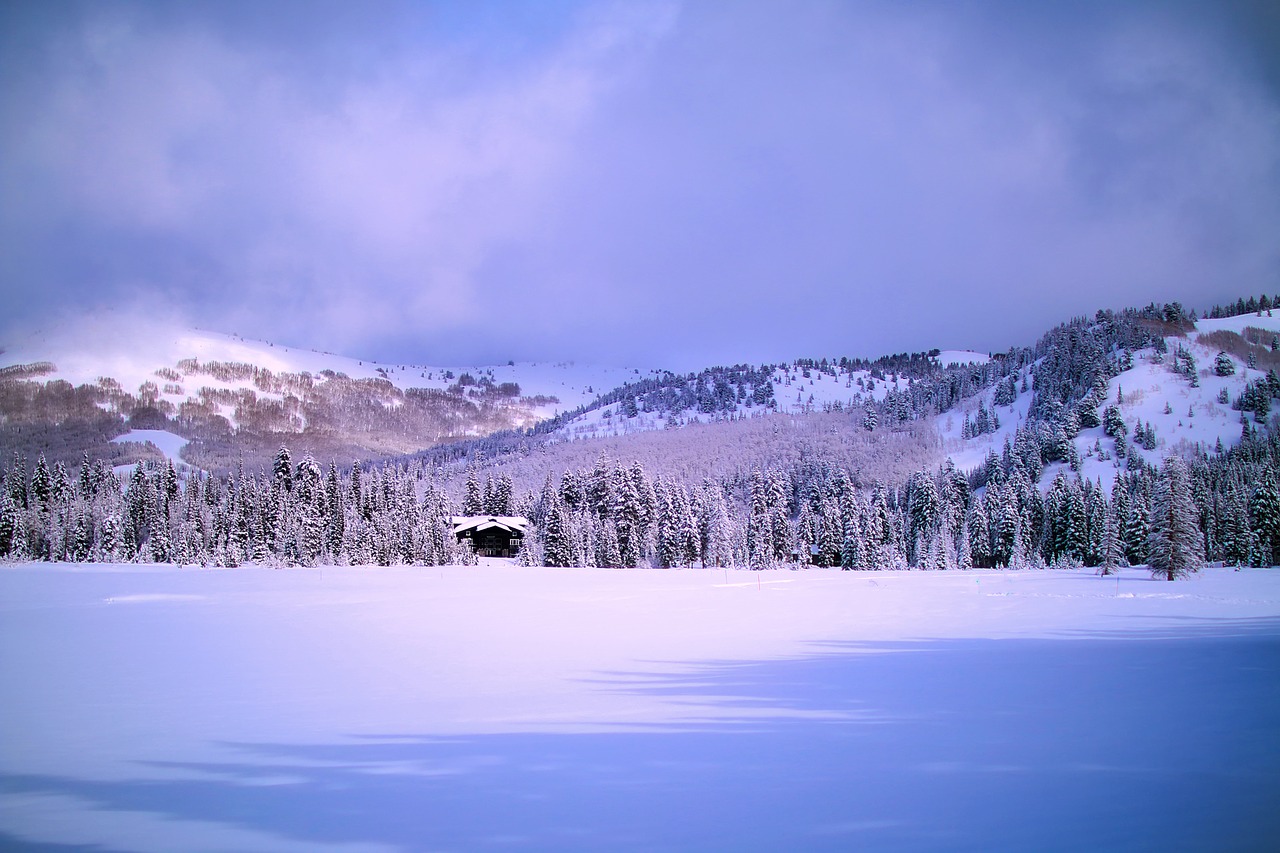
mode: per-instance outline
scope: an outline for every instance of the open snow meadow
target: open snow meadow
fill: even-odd
[[[479,568],[201,569],[146,565],[11,565],[0,567],[0,842],[3,849],[337,851],[459,850],[1275,850],[1280,839],[1280,570],[1210,568],[1185,581],[1164,583],[1135,568],[1105,579],[1089,571],[900,572],[540,569],[492,561]]]

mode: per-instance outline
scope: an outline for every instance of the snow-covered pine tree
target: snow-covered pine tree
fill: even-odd
[[[790,484],[786,475],[781,469],[773,468],[766,474],[766,487],[771,529],[772,554],[771,558],[774,563],[790,560],[793,543],[793,537],[789,517],[788,496]]]
[[[907,541],[913,545],[907,559],[910,564],[919,566],[927,562],[928,550],[941,524],[942,518],[941,500],[934,479],[926,472],[918,472],[909,480],[908,491],[908,518]]]
[[[747,544],[751,569],[763,569],[772,566],[774,548],[772,536],[773,530],[767,487],[762,473],[758,469],[752,472],[750,483],[749,512],[747,528]]]
[[[862,514],[851,496],[850,500],[851,508],[845,512],[842,521],[842,536],[840,556],[840,565],[843,570],[860,570],[866,568],[867,561],[866,544],[862,534]]]
[[[276,455],[273,466],[273,475],[276,482],[283,491],[289,491],[292,487],[292,478],[293,470],[290,453],[287,447],[282,444]]]
[[[1166,460],[1157,482],[1153,495],[1148,542],[1148,561],[1153,575],[1172,581],[1198,571],[1203,562],[1203,544],[1191,492],[1190,475],[1185,463],[1180,457],[1170,456]]]
[[[481,492],[481,488],[475,471],[471,470],[468,475],[465,487],[465,493],[462,506],[462,516],[477,516],[484,513],[484,504]]]
[[[1278,565],[1277,553],[1280,549],[1280,489],[1275,478],[1269,470],[1257,482],[1249,502],[1250,525],[1252,530],[1253,559],[1254,565]]]
[[[1230,376],[1235,374],[1236,370],[1234,362],[1227,353],[1220,351],[1215,358],[1214,368],[1216,376],[1223,377]]]
[[[1087,531],[1084,558],[1084,565],[1093,567],[1100,566],[1104,558],[1104,542],[1107,519],[1107,503],[1100,484],[1094,484],[1086,491],[1085,510]]]
[[[972,565],[977,567],[986,568],[992,567],[989,522],[985,507],[985,499],[976,498],[971,502],[966,527],[966,537]]]
[[[513,485],[511,478],[506,474],[501,474],[495,483],[493,514],[501,516],[512,516]]]
[[[1120,526],[1114,507],[1109,507],[1106,512],[1101,544],[1100,574],[1106,576],[1118,571],[1124,560],[1123,543],[1120,533]]]
[[[53,490],[52,485],[52,477],[44,455],[41,453],[33,472],[30,491],[36,508],[41,512],[48,512]]]
[[[1253,554],[1257,551],[1250,522],[1248,505],[1241,490],[1236,484],[1232,484],[1227,493],[1220,513],[1221,523],[1219,538],[1223,561],[1228,565],[1249,565]]]

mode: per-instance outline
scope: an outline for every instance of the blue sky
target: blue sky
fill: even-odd
[[[445,363],[556,359],[688,369],[709,364],[944,348],[1000,349],[1030,342],[1049,325],[1094,309],[1176,299],[1193,306],[1280,288],[1280,14],[1263,1],[1231,3],[531,2],[481,3],[3,3],[0,12],[0,282],[10,324],[38,325],[59,314],[111,305],[182,317],[199,326],[382,360]]]

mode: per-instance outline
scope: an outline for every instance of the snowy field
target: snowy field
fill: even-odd
[[[191,569],[160,566],[2,566],[0,576],[0,849],[338,851],[449,850],[1276,850],[1280,841],[1280,570],[1208,569],[1187,582],[1167,583],[1136,569],[1108,579],[1084,571],[887,573],[523,569],[496,562],[476,568]]]

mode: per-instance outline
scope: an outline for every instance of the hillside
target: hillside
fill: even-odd
[[[460,499],[466,476],[472,471],[511,479],[516,492],[537,493],[548,477],[557,483],[564,472],[591,468],[601,458],[627,464],[638,463],[648,472],[692,484],[708,480],[744,485],[753,471],[771,468],[790,469],[823,466],[847,469],[858,485],[867,486],[876,481],[897,483],[922,466],[935,467],[943,462],[940,442],[929,423],[908,423],[897,429],[867,430],[861,426],[862,415],[838,411],[803,414],[760,412],[757,416],[738,419],[687,423],[678,428],[640,430],[618,435],[565,439],[558,436],[514,436],[495,453],[492,441],[463,444],[464,455],[452,459],[449,445],[420,455],[434,465],[442,482]]]
[[[1110,490],[1118,474],[1133,468],[1138,462],[1156,467],[1169,453],[1191,457],[1195,452],[1230,448],[1240,443],[1243,419],[1258,425],[1271,419],[1240,411],[1249,385],[1266,380],[1269,371],[1280,367],[1280,353],[1271,350],[1271,342],[1280,332],[1280,319],[1267,311],[1217,319],[1202,318],[1159,338],[1160,343],[1135,349],[1124,359],[1115,375],[1107,377],[1096,407],[1103,411],[1113,406],[1124,425],[1124,438],[1117,439],[1117,429],[1100,422],[1092,427],[1081,424],[1072,441],[1080,475]],[[1013,442],[1017,429],[1026,422],[1032,395],[1025,395],[1003,406],[996,401],[1000,389],[992,388],[963,402],[955,411],[936,421],[943,452],[960,470],[974,471],[992,454],[1000,455],[1006,442]],[[980,407],[994,414],[1001,424],[989,433],[964,438],[961,434],[965,418],[974,418]],[[1070,459],[1046,465],[1039,481],[1045,489],[1058,474],[1073,468]],[[1219,353],[1225,353],[1232,366],[1230,375],[1219,376],[1214,368]],[[1184,360],[1178,358],[1179,349],[1189,353],[1195,377],[1194,385]],[[1034,385],[1031,368],[1022,374]]]
[[[280,445],[341,463],[446,448],[427,459],[503,468],[522,487],[536,490],[548,472],[588,466],[598,456],[635,460],[680,478],[741,477],[755,467],[819,460],[844,467],[865,480],[900,481],[908,457],[918,469],[949,458],[959,471],[976,472],[1011,444],[1029,418],[1042,356],[1032,348],[991,357],[968,350],[905,354],[875,359],[801,359],[782,365],[716,367],[690,374],[543,363],[464,368],[380,363],[162,323],[151,324],[140,335],[127,318],[106,315],[14,337],[0,351],[0,451],[76,464],[84,453],[124,467],[138,460],[172,458],[192,467],[225,472],[242,459],[248,466],[265,465]],[[1038,481],[1044,490],[1059,472],[1071,469],[1109,489],[1118,474],[1138,463],[1156,465],[1168,452],[1231,446],[1240,440],[1241,402],[1251,384],[1280,362],[1270,343],[1280,332],[1280,319],[1261,311],[1186,323],[1125,352],[1093,393],[1098,413],[1113,405],[1125,428],[1118,450],[1114,425],[1078,423],[1062,460],[1047,459]],[[918,424],[894,439],[874,439],[876,425],[898,427]],[[1229,376],[1217,376],[1214,359],[1224,350],[1235,368]],[[1181,366],[1180,349],[1195,363],[1195,386]]]
[[[547,363],[473,367],[384,364],[162,323],[150,323],[139,329],[135,319],[108,316],[81,320],[6,340],[0,353],[0,449],[75,463],[83,453],[120,464],[160,456],[154,446],[109,440],[131,436],[130,429],[172,432],[187,441],[182,457],[193,466],[224,471],[243,457],[249,464],[264,461],[282,442],[345,460],[409,453],[447,441],[527,427],[590,401],[600,392],[640,375],[636,370]]]
[[[386,364],[110,313],[12,337],[0,352],[0,452],[77,465],[85,454],[123,469],[138,461],[173,459],[181,468],[224,473],[242,463],[251,468],[266,466],[280,445],[345,464],[352,460],[394,457],[461,442],[486,442],[491,435],[534,436],[536,446],[609,438],[595,453],[651,457],[659,468],[717,476],[788,457],[791,451],[764,446],[756,436],[778,435],[778,425],[746,429],[744,446],[761,448],[748,458],[735,450],[735,422],[776,415],[793,416],[785,435],[850,432],[837,440],[800,440],[796,454],[818,445],[821,458],[858,470],[880,465],[881,449],[868,453],[858,430],[869,408],[897,412],[890,421],[917,421],[919,404],[911,399],[916,383],[943,380],[958,387],[924,406],[932,413],[989,384],[999,371],[987,355],[964,351],[903,354],[875,359],[801,359],[782,365],[715,367],[692,373],[541,363],[462,367]],[[714,424],[698,436],[725,446],[709,459],[702,451],[687,465],[670,437],[644,438],[627,448],[631,435]],[[931,458],[934,441],[913,430],[909,453],[901,448],[888,452],[881,477],[900,474],[894,457]],[[834,413],[836,426],[804,426],[808,415]],[[582,454],[558,449],[554,454],[569,460]]]
[[[639,381],[631,381],[540,427],[540,431],[561,439],[613,437],[706,423],[732,421],[776,412],[801,416],[816,412],[864,411],[867,404],[883,404],[895,396],[906,393],[912,382],[946,372],[954,375],[959,369],[990,364],[990,356],[976,352],[935,350],[928,353],[901,354],[870,360],[845,357],[816,359],[804,358],[780,365],[714,367],[683,375],[664,372]]]

